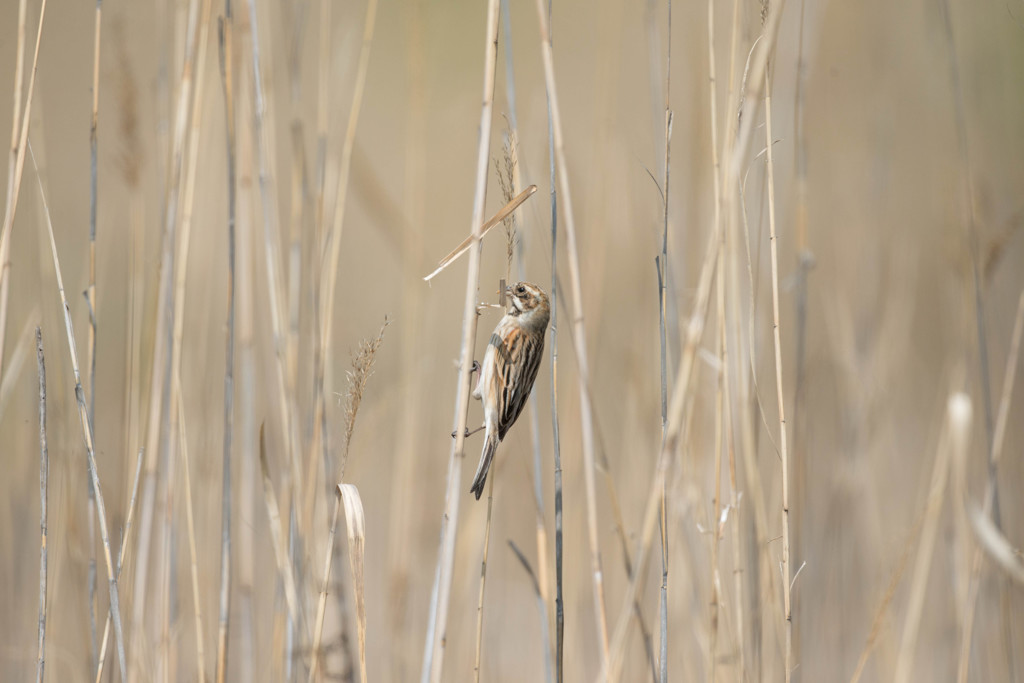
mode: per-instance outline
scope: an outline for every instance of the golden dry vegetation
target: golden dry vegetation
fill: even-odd
[[[1024,383],[1017,359],[1024,286],[1024,6],[1017,2],[591,2],[556,0],[550,5],[552,70],[546,72],[542,39],[549,3],[257,1],[58,2],[7,0],[0,32],[0,131],[11,131],[0,285],[0,679],[29,681],[38,670],[41,548],[39,391],[34,328],[41,326],[46,374],[45,680],[94,681],[116,575],[120,629],[110,628],[101,680],[128,678],[135,681],[427,680],[556,681],[560,661],[565,681],[1023,681]],[[460,347],[468,333],[477,359],[500,312],[472,305],[496,302],[498,279],[523,277],[549,290],[557,277],[556,322],[534,400],[500,448],[487,495],[475,502],[468,489],[482,436],[452,440],[451,429],[481,419],[475,400],[464,417]],[[531,183],[539,187],[507,224],[427,283],[422,278],[473,229]],[[90,495],[87,443],[93,443],[104,516]],[[48,229],[51,225],[69,313],[66,326]],[[557,259],[552,259],[552,189],[557,202]],[[70,327],[83,390],[77,402]]]

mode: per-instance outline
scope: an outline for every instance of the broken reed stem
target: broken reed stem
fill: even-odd
[[[461,498],[464,493],[461,489],[461,467],[465,454],[465,437],[470,395],[470,376],[478,322],[476,306],[482,246],[480,241],[486,193],[498,40],[498,0],[489,0],[485,38],[485,58],[483,92],[479,134],[474,200],[470,227],[474,236],[469,256],[464,304],[459,378],[453,421],[456,435],[450,451],[445,509],[441,524],[440,547],[427,631],[425,654],[421,676],[422,683],[439,683],[442,671],[449,604],[454,567],[455,544]]]
[[[19,0],[17,51],[15,69],[11,144],[8,169],[8,179],[4,220],[0,232],[0,377],[3,371],[4,341],[6,337],[6,329],[9,295],[10,267],[10,238],[22,180],[37,67],[47,0],[41,2],[35,47],[24,112],[20,112],[26,12],[26,0]],[[21,128],[18,134],[19,121]]]
[[[781,456],[782,500],[782,555],[781,564],[784,614],[785,622],[785,682],[789,683],[792,669],[792,623],[790,546],[789,458],[784,403],[782,357],[780,334],[778,255],[776,227],[771,96],[771,64],[767,61],[764,73],[766,153],[769,219],[773,320],[773,333],[775,360],[775,373],[780,431],[779,443]]]
[[[46,437],[46,387],[45,364],[41,330],[37,325],[35,332],[37,355],[39,396],[40,483],[40,527],[41,531],[40,556],[38,627],[37,662],[36,683],[42,683],[44,677],[45,659],[45,644],[47,597],[47,500],[48,474],[48,453]]]
[[[233,384],[235,295],[234,291],[235,271],[235,219],[236,203],[235,180],[235,137],[232,52],[232,28],[233,20],[230,0],[227,0],[225,15],[219,22],[219,40],[220,64],[224,96],[227,137],[228,245],[228,271],[227,294],[228,302],[224,384],[224,420],[222,478],[221,561],[216,676],[217,683],[223,683],[227,679],[228,641],[230,606],[231,568],[231,458],[233,431],[233,409],[234,389]]]
[[[97,210],[97,150],[98,146],[97,131],[102,0],[96,0],[94,37],[91,122],[90,127],[90,210],[89,233],[89,281],[86,293],[89,317],[89,332],[87,346],[89,369],[89,391],[88,414],[91,428],[95,435],[95,392],[97,327],[96,306],[96,232]],[[88,492],[89,559],[88,583],[90,638],[92,666],[96,668],[98,653],[95,602],[96,579],[95,534],[94,518],[95,495],[89,483]]]
[[[548,93],[556,163],[565,216],[571,287],[573,295],[573,315],[574,341],[578,372],[587,514],[588,537],[591,554],[591,569],[598,636],[600,640],[603,666],[607,668],[609,657],[608,624],[604,600],[604,592],[596,508],[594,437],[592,407],[589,392],[589,378],[579,256],[568,176],[568,171],[563,142],[561,121],[556,86],[548,17],[542,0],[536,0],[540,28],[541,48],[544,65],[546,89]]]
[[[488,485],[488,498],[480,576],[477,611],[474,675],[474,683],[480,683],[480,676],[482,645],[483,615],[487,566],[492,516],[494,482],[496,471],[491,473],[490,481]]]
[[[116,569],[119,582],[128,541],[130,537],[133,526],[135,506],[141,474],[143,458],[143,451],[140,447],[137,455],[135,472],[124,532],[120,544]],[[95,679],[96,683],[100,683],[104,666],[106,651],[108,646],[111,623],[110,613],[107,614],[99,651],[97,671]]]
[[[40,195],[43,203],[58,289],[63,309],[63,314],[75,384],[75,392],[86,450],[88,469],[96,495],[97,509],[109,583],[110,609],[113,616],[115,639],[117,646],[121,678],[126,681],[126,667],[122,625],[119,606],[117,577],[112,559],[105,506],[96,465],[92,432],[86,408],[69,305],[66,298],[50,214],[42,184],[37,168],[37,177]],[[29,144],[28,149],[35,167],[35,159]]]
[[[309,683],[314,683],[318,670],[320,658],[320,648],[323,632],[323,626],[327,602],[327,596],[334,553],[334,543],[339,515],[342,503],[342,493],[340,487],[335,487],[336,493],[335,503],[331,519],[324,563],[323,581],[318,602],[317,611],[315,620],[311,654],[311,665],[308,679]]]

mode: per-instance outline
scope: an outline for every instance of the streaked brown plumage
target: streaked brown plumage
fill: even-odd
[[[480,377],[472,396],[482,401],[484,409],[485,442],[471,490],[479,500],[498,445],[518,418],[526,404],[536,378],[543,352],[545,335],[550,317],[548,297],[539,286],[520,281],[508,287],[505,292],[510,299],[509,310],[497,325],[491,336],[480,371]]]

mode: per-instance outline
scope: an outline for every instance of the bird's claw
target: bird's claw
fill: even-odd
[[[472,435],[467,426],[464,433],[464,438],[467,438]],[[451,436],[453,439],[457,438],[458,430],[454,430],[451,432]]]

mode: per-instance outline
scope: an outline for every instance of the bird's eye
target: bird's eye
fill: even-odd
[[[526,289],[523,285],[519,285],[516,289],[516,293],[519,295],[525,295],[526,293]]]

